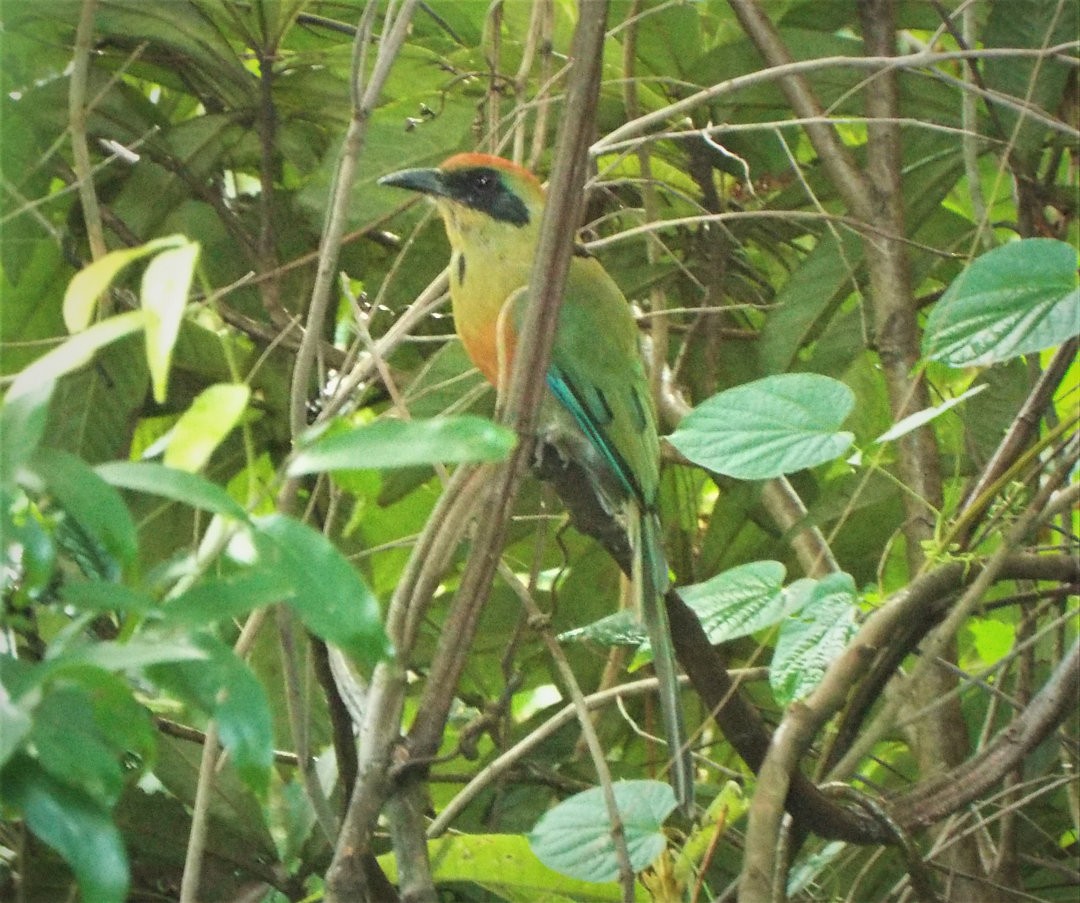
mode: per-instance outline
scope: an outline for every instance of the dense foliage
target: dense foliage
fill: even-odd
[[[1068,0],[584,0],[236,0],[4,0],[0,21],[2,267],[0,478],[5,556],[0,651],[0,897],[22,901],[223,900],[708,900],[1073,900],[1080,882],[1078,457],[1078,6]],[[619,529],[584,504],[572,519],[542,480],[508,478],[507,457],[528,444],[454,339],[445,298],[446,237],[432,210],[375,183],[379,175],[472,149],[500,153],[548,176],[570,90],[597,91],[581,239],[635,304],[666,435],[661,512],[675,587],[668,599],[697,771],[697,821],[674,815],[646,642],[623,603]],[[607,10],[600,83],[589,84],[569,53],[576,25]]]

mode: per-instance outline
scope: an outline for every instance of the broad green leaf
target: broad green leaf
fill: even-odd
[[[250,395],[250,388],[245,384],[223,384],[210,386],[199,394],[187,411],[182,414],[173,429],[163,459],[166,466],[189,472],[199,471],[203,468],[216,448],[239,421],[247,405]]]
[[[1,692],[0,697],[0,770],[6,764],[23,744],[26,737],[30,734],[33,724],[31,717],[21,705],[11,699],[7,692]]]
[[[628,609],[623,609],[586,625],[560,633],[557,638],[561,642],[592,642],[604,646],[638,646],[647,640],[647,632],[633,612]]]
[[[141,335],[131,334],[97,350],[91,363],[57,381],[49,406],[47,426],[42,444],[72,452],[91,465],[128,456],[132,429],[145,412],[149,386],[149,374],[146,366],[144,340]]]
[[[854,580],[847,573],[834,573],[816,582],[800,610],[782,623],[770,669],[770,684],[778,702],[783,706],[808,695],[820,682],[830,664],[844,649],[856,631],[857,595]]]
[[[602,788],[595,787],[570,797],[544,814],[529,835],[529,843],[534,853],[545,865],[563,874],[585,881],[604,882],[616,880],[619,870]],[[616,805],[622,819],[631,866],[636,873],[650,866],[665,848],[666,840],[662,830],[664,821],[675,808],[676,802],[670,785],[654,780],[617,781],[613,786]]]
[[[65,603],[84,611],[95,611],[146,612],[154,610],[157,606],[156,601],[148,595],[123,584],[98,580],[70,581],[64,585],[61,595]]]
[[[768,377],[724,391],[705,401],[687,415],[669,440],[688,460],[717,473],[745,480],[767,479],[815,466],[839,457],[851,445],[853,434],[837,430],[854,406],[854,395],[847,386],[831,378],[815,374],[799,373]]]
[[[711,642],[718,643],[745,636],[777,624],[805,602],[806,584],[813,581],[796,581],[786,589],[782,584],[786,571],[779,561],[757,561],[726,570],[704,582],[679,589],[683,599],[697,615]]]
[[[202,661],[179,662],[147,668],[148,676],[158,684],[209,715],[216,721],[221,742],[230,755],[239,775],[256,794],[265,794],[269,779],[269,769],[273,760],[271,715],[265,692],[260,682],[246,665],[227,646],[209,635],[199,635],[193,640],[206,656]]]
[[[1016,625],[992,618],[973,618],[967,622],[966,627],[972,636],[975,650],[983,664],[992,665],[1000,661],[1013,650],[1016,640]]]
[[[328,435],[318,438],[301,449],[289,464],[288,472],[291,476],[335,470],[396,468],[430,464],[503,460],[516,443],[512,432],[486,419],[470,415],[461,415],[410,421],[385,419],[357,427],[349,432]]]
[[[197,474],[149,461],[112,461],[94,467],[96,473],[112,486],[159,496],[220,515],[242,521],[247,519],[247,513],[224,489]]]
[[[186,243],[184,236],[174,235],[156,239],[134,248],[113,251],[82,269],[71,279],[63,300],[63,310],[64,322],[70,333],[77,333],[87,328],[91,322],[97,301],[120,271],[134,261],[168,248],[175,248]]]
[[[1080,289],[1077,285],[1077,251],[1068,244],[1052,239],[1024,239],[995,248],[979,257],[955,279],[934,306],[928,318],[922,344],[923,354],[930,360],[940,360],[953,367],[983,366],[1058,345],[1080,332]]]
[[[0,773],[4,802],[21,813],[29,829],[39,838],[58,852],[73,870],[85,903],[122,903],[126,899],[129,879],[127,859],[123,841],[108,811],[84,792],[54,778],[32,759],[20,754],[13,758]]]
[[[760,337],[760,359],[764,372],[783,373],[791,368],[800,348],[817,337],[831,320],[842,299],[852,291],[853,268],[859,265],[863,257],[862,245],[856,235],[844,232],[837,235],[824,235],[804,257],[779,288],[774,299],[775,309],[763,324]]]
[[[39,764],[58,780],[78,788],[106,808],[114,806],[122,789],[123,777],[119,757],[122,751],[114,748],[95,720],[93,698],[77,683],[63,686],[50,688],[34,712],[34,725],[31,739]]]
[[[196,261],[200,250],[198,243],[185,241],[180,246],[168,249],[155,256],[146,267],[142,280],[141,305],[146,314],[146,332],[147,356],[154,398],[161,405],[166,399],[168,377],[172,356],[191,285]]]
[[[276,568],[292,585],[293,597],[287,601],[308,629],[321,638],[339,647],[365,665],[372,667],[392,652],[383,626],[379,606],[373,594],[356,570],[324,535],[297,520],[281,515],[275,514],[256,519],[255,542],[263,566]]]
[[[236,863],[245,867],[257,862],[263,864],[276,860],[275,842],[267,825],[268,818],[273,819],[262,800],[240,778],[235,768],[226,762],[226,767],[217,769],[208,799],[208,813],[211,836],[228,838],[221,852],[241,857]],[[202,747],[199,743],[170,736],[160,736],[158,743],[158,754],[153,771],[177,802],[189,811],[194,803],[199,783],[199,773]],[[182,817],[179,823],[186,838],[187,817]],[[167,810],[159,800],[158,808]]]
[[[95,667],[112,672],[129,672],[164,663],[201,662],[207,658],[206,651],[188,637],[140,635],[126,642],[112,641],[100,641],[73,648],[46,660],[51,671],[61,671],[71,668]]]
[[[958,396],[947,400],[939,405],[916,412],[903,418],[887,431],[875,439],[874,443],[882,443],[895,440],[915,430],[968,399],[978,394],[987,388],[987,384],[981,384],[972,387]]]
[[[0,483],[7,484],[12,482],[18,469],[28,460],[40,443],[46,429],[48,406],[54,384],[50,381],[45,381],[18,395],[9,395],[0,407]]]
[[[5,404],[28,395],[33,395],[39,405],[43,401],[42,386],[52,384],[62,376],[79,369],[90,361],[95,351],[104,346],[143,327],[146,315],[141,311],[130,311],[109,318],[74,335],[36,360],[17,375],[5,397]]]
[[[133,520],[119,493],[77,457],[66,452],[47,448],[39,450],[27,467],[40,478],[45,488],[90,537],[101,543],[105,550],[125,567],[134,563],[137,553],[137,535]]]
[[[225,578],[205,580],[193,588],[169,600],[163,611],[167,623],[180,625],[203,626],[227,619],[241,616],[256,608],[292,599],[296,593],[289,575],[280,568],[256,567]]]
[[[128,676],[98,668],[69,671],[63,675],[64,680],[75,683],[88,697],[100,735],[111,748],[124,767],[130,771],[139,764],[148,769],[154,762],[158,737],[149,710],[136,699]]]
[[[554,871],[542,863],[530,848],[528,840],[521,834],[457,834],[443,836],[428,842],[428,853],[435,882],[467,881],[478,885],[494,898],[512,903],[535,903],[538,899],[555,903],[619,903],[622,899],[621,887],[616,882],[596,883],[569,877]],[[388,852],[377,858],[392,884],[398,881],[398,862],[394,853]],[[650,896],[641,883],[635,883],[635,903],[648,903]]]

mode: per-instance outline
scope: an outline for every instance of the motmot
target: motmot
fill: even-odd
[[[670,581],[657,512],[660,454],[655,412],[641,355],[636,324],[630,306],[612,277],[594,257],[577,254],[571,259],[546,378],[548,392],[540,412],[540,438],[583,472],[605,510],[621,521],[631,548],[631,583],[635,609],[649,637],[660,690],[661,713],[672,760],[671,781],[681,808],[692,808],[693,776],[679,695],[677,668],[664,600]],[[449,269],[450,293],[455,328],[471,360],[498,391],[506,389],[516,347],[529,339],[521,334],[545,201],[543,186],[531,172],[508,160],[486,154],[464,153],[452,156],[437,167],[405,169],[382,177],[378,183],[418,192],[433,200],[443,221],[451,249]]]

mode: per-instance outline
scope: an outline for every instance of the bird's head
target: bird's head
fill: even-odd
[[[544,192],[539,182],[532,173],[506,159],[486,154],[463,153],[448,158],[439,167],[408,169],[392,173],[379,179],[379,184],[403,188],[424,194],[434,200],[445,222],[451,243],[460,247],[485,237],[499,234],[512,235],[519,240],[535,240],[544,203]]]

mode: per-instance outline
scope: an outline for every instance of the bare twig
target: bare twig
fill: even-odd
[[[104,256],[107,252],[98,200],[92,177],[92,168],[86,131],[87,121],[87,92],[91,49],[97,0],[83,0],[74,42],[72,68],[69,89],[69,120],[73,157],[73,163],[92,259],[97,260]]]
[[[481,488],[490,475],[489,469],[462,467],[456,471],[438,501],[412,553],[390,603],[386,619],[386,630],[397,656],[376,666],[363,700],[350,700],[351,687],[341,678],[336,679],[348,707],[358,721],[360,749],[355,782],[327,877],[328,899],[344,902],[365,899],[362,874],[376,820],[392,788],[388,776],[392,764],[393,746],[399,740],[405,685],[404,661],[410,657],[422,614],[443,575],[481,495]]]
[[[211,720],[207,727],[200,763],[194,799],[179,898],[180,903],[196,903],[201,879],[203,858],[207,837],[210,804],[213,791],[213,779],[216,768],[220,746],[216,721]],[[261,607],[250,614],[233,648],[234,653],[242,659],[249,653],[270,609]]]
[[[611,776],[602,746],[588,712],[588,707],[585,697],[565,655],[526,586],[519,581],[510,569],[502,564],[499,572],[512,588],[524,607],[530,621],[540,627],[540,635],[569,695],[607,804],[611,835],[617,859],[625,903],[633,903],[635,881],[621,816],[615,802]]]
[[[353,97],[354,106],[333,185],[329,209],[320,244],[320,252],[304,336],[294,367],[290,397],[290,428],[294,438],[302,432],[306,424],[306,403],[317,348],[336,276],[338,257],[346,223],[356,165],[364,144],[369,119],[376,105],[392,63],[405,40],[409,23],[417,0],[404,0],[396,16],[388,20],[370,76],[364,81],[363,60],[378,8],[378,4],[367,4],[361,17],[354,46]]]
[[[1080,42],[1072,41],[1044,49],[1006,48],[960,51],[915,53],[902,56],[825,57],[774,64],[765,69],[720,82],[666,106],[650,112],[613,130],[594,143],[589,153],[594,157],[607,153],[610,148],[630,138],[645,134],[651,128],[665,125],[718,98],[754,86],[799,75],[840,67],[875,71],[890,69],[902,70],[926,68],[950,61],[996,57],[1003,58],[1036,58],[1053,57],[1068,65],[1077,66],[1076,60],[1064,55],[1080,46]],[[960,86],[973,91],[997,103],[1022,112],[1048,128],[1075,138],[1077,129],[1044,112],[1025,106],[1021,101],[993,91],[986,91],[958,82]],[[828,121],[820,109],[812,113],[795,112],[813,121]]]
[[[1055,354],[1022,406],[967,497],[958,516],[958,521],[974,526],[974,519],[991,503],[987,491],[1009,468],[1027,447],[1036,433],[1043,415],[1066,372],[1075,360],[1079,341],[1074,337],[1062,345]],[[963,543],[970,535],[970,526],[957,539]]]
[[[322,789],[311,753],[306,706],[304,702],[297,646],[297,632],[292,611],[286,606],[282,605],[275,608],[285,689],[285,700],[292,738],[298,759],[304,790],[312,806],[316,821],[327,842],[332,844],[337,836],[338,825],[325,794]]]

